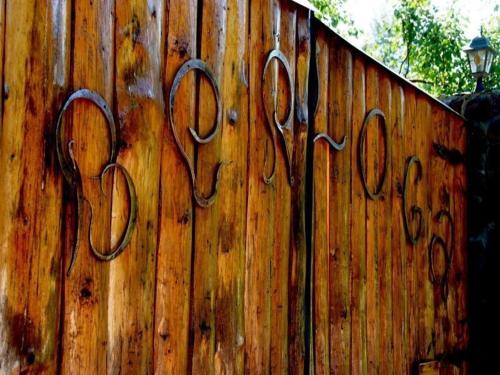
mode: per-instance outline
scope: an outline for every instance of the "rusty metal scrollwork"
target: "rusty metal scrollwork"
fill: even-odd
[[[453,251],[455,243],[454,232],[454,224],[450,211],[442,209],[436,216],[436,220],[441,223],[444,217],[447,219],[450,227],[450,234],[451,238],[449,244],[440,236],[434,233],[428,247],[429,275],[432,284],[440,288],[441,296],[443,303],[447,301],[449,288],[448,283],[453,257]],[[444,252],[445,268],[441,275],[437,275],[434,265],[434,253],[437,246]]]
[[[364,189],[368,197],[372,200],[377,200],[383,198],[383,188],[385,183],[386,177],[388,158],[389,147],[388,146],[388,135],[385,114],[378,108],[374,108],[367,113],[362,125],[358,146],[358,164]],[[370,120],[375,117],[379,117],[382,119],[384,144],[385,149],[384,160],[384,166],[382,174],[376,187],[375,191],[371,191],[368,186],[365,156],[365,144],[366,140],[367,126]]]
[[[76,233],[69,266],[67,272],[68,277],[75,264],[77,257],[83,219],[83,205],[85,201],[89,204],[91,215],[89,233],[89,239],[90,247],[94,255],[100,260],[105,261],[109,261],[121,254],[131,240],[132,234],[135,228],[137,215],[137,198],[134,184],[132,178],[124,167],[116,162],[117,152],[117,146],[116,125],[112,112],[104,99],[98,94],[93,91],[86,89],[80,89],[71,94],[65,102],[58,115],[56,125],[56,150],[59,164],[65,179],[68,184],[74,191],[76,203],[76,218],[75,229]],[[93,211],[92,207],[84,195],[81,174],[73,153],[74,140],[70,140],[64,148],[64,141],[62,135],[62,121],[65,113],[73,102],[79,100],[85,100],[90,102],[97,106],[105,117],[109,132],[110,138],[110,151],[108,160],[99,177],[101,186],[101,190],[104,194],[103,187],[103,180],[106,174],[112,169],[119,169],[125,177],[129,198],[129,211],[127,224],[125,230],[118,243],[106,253],[96,249],[93,243],[91,234],[92,230],[92,221]]]
[[[188,72],[195,70],[199,71],[205,75],[209,82],[215,96],[216,104],[216,116],[214,121],[214,125],[211,131],[207,136],[203,137],[198,134],[196,130],[190,127],[189,131],[197,144],[207,144],[216,136],[220,129],[222,110],[219,88],[215,77],[204,61],[197,59],[191,59],[184,63],[179,69],[176,74],[170,91],[169,102],[169,106],[170,126],[177,146],[189,171],[194,198],[197,204],[202,207],[208,207],[214,203],[217,194],[222,166],[226,163],[220,161],[216,168],[216,177],[210,195],[205,197],[198,190],[196,180],[196,175],[193,164],[186,152],[182,146],[177,133],[174,116],[175,97],[182,80]]]
[[[280,136],[280,140],[284,151],[290,185],[293,184],[291,153],[285,138],[284,131],[287,130],[291,132],[292,128],[294,97],[294,85],[292,77],[290,65],[286,57],[279,49],[275,48],[268,55],[263,69],[262,78],[262,87],[264,88],[267,72],[271,62],[275,59],[283,66],[286,72],[290,97],[290,104],[288,107],[288,112],[283,125],[279,120],[277,110],[277,99],[276,94],[273,90],[273,113],[271,117],[266,110],[266,115],[272,140],[274,157],[273,161],[272,170],[269,176],[264,175],[264,180],[266,184],[270,184],[275,176],[277,157],[277,147],[273,129],[271,124],[273,124]],[[265,107],[265,100],[266,94],[263,88],[262,93],[262,99]]]
[[[412,156],[408,158],[406,166],[404,175],[403,196],[403,220],[406,237],[408,241],[414,245],[416,244],[421,236],[423,228],[423,216],[422,209],[415,205],[412,206],[410,211],[412,220],[417,220],[418,224],[415,233],[411,233],[410,224],[410,218],[407,206],[408,202],[407,192],[408,188],[409,180],[409,173],[413,165],[416,165],[417,169],[417,174],[415,178],[414,183],[416,184],[422,179],[423,171],[421,162],[417,156]]]

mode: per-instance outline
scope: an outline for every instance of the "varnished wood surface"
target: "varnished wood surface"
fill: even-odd
[[[95,0],[19,1],[1,0],[0,5],[0,173],[0,373],[65,374],[301,374],[308,370],[321,374],[410,374],[419,364],[468,349],[467,300],[465,165],[450,165],[433,151],[433,142],[465,151],[466,135],[462,120],[375,64],[318,23],[312,33],[308,10],[288,0]],[[111,144],[104,116],[94,104],[83,100],[74,102],[63,118],[64,148],[71,139],[85,197],[77,261],[67,276],[78,218],[73,187],[64,181],[56,154],[55,119],[66,98],[81,87],[93,90],[104,98],[117,123],[117,162],[127,170],[136,186],[138,213],[130,243],[115,260],[100,262],[92,253],[89,242],[90,220],[93,244],[108,250],[121,240],[131,204],[122,173],[110,173],[101,188],[98,176],[108,161]],[[455,237],[447,300],[429,279],[428,246],[433,233],[451,240],[450,225],[434,218],[444,208],[454,219]],[[402,189],[406,159],[415,154],[421,159],[424,175],[419,184],[409,184],[408,201],[423,208],[424,234],[414,246],[406,239],[403,222]],[[382,200],[368,199],[359,170],[360,133],[367,111],[377,107],[385,113],[389,148],[385,149],[380,119],[371,119],[367,126],[364,150],[368,187],[373,190],[382,175],[384,155],[388,160]],[[170,118],[170,92],[181,65],[196,58],[205,62],[221,95],[217,98],[206,76],[198,71],[188,71],[179,84]],[[264,78],[263,67],[271,50],[280,50],[290,67],[291,88],[284,67],[273,59]],[[208,143],[196,142],[188,127],[204,137],[212,133],[220,99],[220,128]],[[308,142],[308,137],[321,131],[346,146],[339,152],[323,140]],[[309,107],[311,74],[317,71],[319,109]],[[204,208],[194,198],[194,189],[206,198],[219,180],[214,203]],[[290,126],[281,134],[275,123],[274,110],[281,123],[292,110]],[[442,271],[446,262],[436,249],[435,268]],[[191,162],[197,179],[194,187],[184,155]],[[308,220],[312,220],[312,247],[308,248]],[[457,373],[468,372],[464,363],[452,365]],[[308,164],[308,144],[314,144],[312,164]],[[312,172],[312,192],[305,185]],[[312,198],[312,218],[306,206]],[[223,164],[219,177],[216,173],[218,163]],[[266,182],[274,166],[275,175]]]

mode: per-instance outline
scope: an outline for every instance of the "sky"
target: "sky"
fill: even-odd
[[[398,0],[346,0],[346,10],[354,21],[357,27],[363,31],[363,35],[358,40],[351,40],[352,43],[361,48],[365,42],[373,33],[376,19],[381,19],[386,15],[391,14],[394,6]],[[464,27],[466,37],[470,39],[480,34],[481,23],[491,15],[495,6],[500,4],[500,0],[432,0],[432,2],[440,11],[444,11],[452,5],[462,14],[466,15],[469,20],[464,22],[469,24]]]

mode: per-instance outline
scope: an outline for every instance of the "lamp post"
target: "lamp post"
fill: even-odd
[[[481,32],[481,36],[476,37],[470,42],[469,46],[465,47],[463,51],[467,54],[469,64],[472,75],[477,81],[475,92],[479,92],[484,90],[483,81],[483,77],[485,77],[489,74],[494,58],[497,53],[487,38],[482,35],[482,29]]]

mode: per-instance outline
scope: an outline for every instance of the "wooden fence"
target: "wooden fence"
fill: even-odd
[[[310,17],[310,9],[289,0],[51,0],[22,1],[0,0],[0,87],[4,88],[0,103],[0,373],[130,374],[235,373],[410,373],[422,361],[441,360],[431,365],[466,372],[462,357],[467,348],[465,220],[465,169],[459,160],[466,144],[462,118],[370,59]]]
[[[418,363],[441,359],[442,373],[466,372],[465,354],[468,340],[466,298],[466,246],[465,167],[456,151],[465,152],[466,130],[462,120],[413,87],[399,80],[322,27],[317,34],[317,53],[320,101],[314,121],[315,131],[328,133],[338,142],[345,136],[347,140],[343,151],[335,151],[326,142],[316,143],[314,151],[314,332],[315,336],[314,349],[317,373],[354,373],[406,374],[416,372]],[[455,151],[446,154],[444,148]]]

